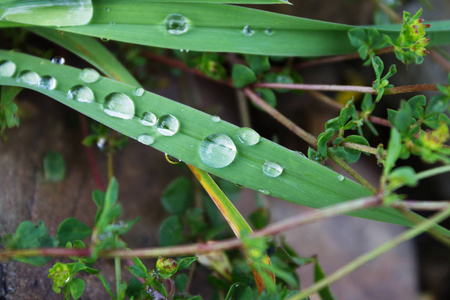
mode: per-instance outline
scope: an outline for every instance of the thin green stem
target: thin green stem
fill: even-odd
[[[437,210],[442,210],[447,208],[450,207],[450,201],[417,201],[403,200],[405,201],[400,201],[394,202],[391,206],[401,209],[422,210],[422,211]]]
[[[116,289],[116,293],[117,297],[119,297],[121,290],[121,260],[119,257],[115,257],[114,259],[115,269],[115,273]]]
[[[340,144],[340,145],[344,147],[353,149],[370,154],[376,155],[380,154],[379,153],[378,149],[368,146],[360,144],[349,142],[344,142]]]
[[[406,231],[390,241],[376,248],[370,252],[360,256],[348,264],[336,271],[331,275],[316,283],[312,286],[304,290],[300,293],[288,299],[291,300],[300,300],[322,289],[347,275],[362,265],[377,257],[398,245],[408,240],[413,238],[436,225],[438,223],[450,216],[450,208],[447,209],[438,213],[430,219],[423,222],[416,227]]]
[[[114,171],[113,156],[113,155],[110,150],[107,155],[107,169],[108,183],[113,177]]]
[[[416,179],[419,180],[430,177],[438,175],[443,173],[450,172],[450,165],[446,165],[444,166],[443,166],[427,170],[416,174]]]

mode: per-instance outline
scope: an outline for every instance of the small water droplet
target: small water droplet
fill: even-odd
[[[180,49],[180,52],[184,53],[188,53],[189,51],[189,49]]]
[[[99,138],[98,138],[97,142],[97,146],[100,150],[104,150],[105,148],[106,139],[105,137],[101,137]]]
[[[244,35],[248,36],[252,36],[254,33],[254,31],[252,27],[253,26],[247,25],[243,28],[243,31],[242,31]]]
[[[80,79],[85,82],[88,83],[92,83],[96,82],[100,78],[100,74],[95,70],[91,68],[86,68],[82,70],[80,74]]]
[[[134,92],[135,95],[138,96],[142,96],[144,94],[145,90],[141,87],[137,87]]]
[[[118,92],[114,92],[106,96],[104,102],[104,112],[109,115],[115,117],[123,119],[133,119],[135,112],[135,108],[134,103],[126,94]]]
[[[56,56],[52,58],[51,62],[54,64],[63,65],[65,64],[65,60],[64,57]]]
[[[44,75],[46,76],[42,76],[40,80],[38,85],[39,87],[44,89],[51,90],[55,89],[57,83],[55,78],[49,75]]]
[[[111,39],[109,38],[103,37],[99,38],[102,40],[100,41],[107,42]]]
[[[104,10],[107,12],[111,11],[110,10],[110,8],[106,7]]]
[[[272,36],[274,34],[274,30],[271,28],[269,27],[265,29],[264,33],[268,36]]]
[[[147,112],[143,114],[143,116],[140,121],[142,125],[147,126],[154,126],[157,121],[156,115],[151,112]]]
[[[165,136],[173,136],[179,129],[179,124],[180,126],[178,119],[172,115],[168,114],[160,117],[157,122],[156,126],[159,133]]]
[[[200,157],[204,163],[211,167],[216,168],[222,168],[227,166],[231,164],[235,158],[237,152],[236,147],[230,137],[224,134],[220,133],[216,133],[208,136],[202,141],[199,150]]]
[[[345,177],[341,174],[340,173],[337,177],[338,180],[342,182],[343,180],[344,182]]]
[[[270,177],[278,177],[283,171],[283,167],[276,163],[268,161],[266,161],[263,166],[262,169],[264,173],[265,174]]]
[[[295,153],[301,156],[302,157],[308,158],[307,157],[303,152],[299,151],[295,151]]]
[[[139,136],[137,140],[141,143],[146,145],[150,145],[154,143],[154,138],[151,136],[147,134],[143,134]]]
[[[40,77],[36,72],[28,70],[25,70],[20,73],[18,77],[20,81],[21,81],[29,85],[34,85],[32,86],[38,85],[40,81]]]
[[[83,85],[74,85],[68,92],[68,98],[71,99],[75,100],[80,102],[89,103],[93,102],[95,100],[94,95],[91,89]]]
[[[186,18],[182,15],[180,14],[171,14],[166,17],[166,18],[164,22],[165,27],[167,31],[171,34],[178,35],[187,32],[189,25],[188,27],[188,22]]]
[[[0,77],[9,77],[13,76],[16,70],[16,65],[11,61],[7,60],[3,60],[1,61],[0,62]]]
[[[177,158],[166,153],[165,156],[166,159],[169,163],[174,164],[178,164],[182,161]]]
[[[211,119],[212,121],[217,123],[221,121],[221,118],[218,116],[212,116]]]
[[[260,135],[254,130],[250,128],[244,127],[242,128],[240,128],[238,132],[238,137],[241,143],[251,146],[257,144],[260,140]]]
[[[258,191],[266,195],[269,195],[271,193],[269,191],[264,189],[261,189]]]

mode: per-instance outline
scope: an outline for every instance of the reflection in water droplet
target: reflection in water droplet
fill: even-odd
[[[345,177],[341,174],[340,173],[337,177],[338,180],[342,182],[343,180],[344,182]]]
[[[142,96],[144,94],[145,90],[141,87],[137,87],[134,92],[135,95],[138,96]]]
[[[166,159],[169,163],[174,164],[178,164],[182,161],[181,160],[166,153],[165,156]]]
[[[105,148],[106,139],[105,137],[101,137],[99,138],[98,138],[97,142],[97,146],[100,150],[104,150]]]
[[[238,132],[238,137],[241,143],[251,146],[257,144],[260,140],[260,135],[254,130],[250,128],[244,127],[242,128],[240,128]]]
[[[184,53],[188,53],[189,51],[189,49],[180,49],[180,52]]]
[[[90,103],[94,101],[94,95],[91,89],[83,85],[74,85],[68,92],[68,98],[71,99],[81,102],[88,103]]]
[[[254,34],[254,30],[253,30],[252,26],[248,25],[246,25],[243,30],[244,31],[242,31],[244,35],[248,36],[252,36]]]
[[[65,60],[64,57],[61,57],[57,56],[53,58],[52,58],[51,62],[54,64],[63,65],[65,64]]]
[[[262,168],[264,173],[265,174],[270,177],[278,177],[283,171],[283,167],[276,163],[268,161],[266,161],[263,166]]]
[[[272,36],[274,34],[274,30],[271,28],[269,27],[265,29],[264,33],[268,36]]]
[[[91,68],[86,68],[81,71],[80,76],[81,80],[87,83],[93,83],[99,80],[100,75],[97,71]]]
[[[134,102],[124,93],[115,92],[106,96],[104,102],[104,112],[109,115],[115,117],[123,119],[132,119],[135,113],[135,109]]]
[[[221,118],[218,116],[212,116],[211,119],[213,122],[217,122],[216,123],[221,121]]]
[[[106,7],[105,10],[107,12],[111,11],[110,10],[110,8]]]
[[[271,193],[269,191],[264,189],[261,189],[258,191],[266,195],[269,195]]]
[[[44,76],[43,75],[39,82],[38,86],[41,88],[49,90],[51,90],[55,89],[57,83],[55,78],[51,76],[47,75]]]
[[[137,140],[143,144],[148,145],[150,145],[154,143],[154,138],[151,136],[147,134],[143,134],[139,136]]]
[[[171,34],[173,34],[177,35],[185,33],[188,29],[188,22],[186,18],[183,15],[179,14],[171,14],[166,17],[166,18],[164,22],[165,27],[167,31]]]
[[[218,133],[207,136],[201,143],[199,150],[200,157],[204,163],[211,167],[216,168],[222,168],[227,166],[232,163],[235,158],[237,151],[235,145],[229,136],[219,133]]]
[[[11,61],[7,60],[3,60],[1,61],[0,62],[0,77],[9,77],[13,76],[16,70],[16,65]]]
[[[38,74],[33,71],[27,70],[23,71],[19,74],[19,80],[29,85],[33,85],[34,86],[39,84],[40,80],[40,78]]]
[[[155,124],[157,120],[156,115],[151,112],[145,112],[141,120],[141,124],[143,124],[145,126],[151,126],[155,125]]]
[[[179,122],[177,118],[172,115],[168,114],[169,115],[164,115],[159,118],[157,122],[157,129],[159,133],[165,136],[173,136],[179,129]]]

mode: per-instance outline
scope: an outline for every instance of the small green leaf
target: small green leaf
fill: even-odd
[[[243,65],[239,64],[234,64],[232,70],[232,77],[233,83],[236,88],[241,88],[246,86],[252,83],[256,82],[257,79],[255,73],[249,68]]]
[[[188,275],[184,274],[179,274],[175,279],[175,286],[177,290],[181,293],[183,293],[186,287],[188,280]]]
[[[144,271],[137,266],[135,265],[131,266],[128,269],[131,274],[137,277],[144,278],[148,277],[147,276],[147,272]]]
[[[394,128],[392,128],[386,156],[384,163],[384,167],[383,174],[385,176],[390,173],[391,169],[394,167],[395,163],[399,157],[401,152],[402,147],[401,140],[401,136],[398,130]]]
[[[225,300],[244,300],[253,299],[253,294],[251,288],[247,285],[243,283],[234,283],[230,288],[225,298]]]
[[[426,107],[425,111],[426,115],[441,113],[445,112],[448,109],[449,105],[449,101],[450,99],[445,95],[438,95],[431,98],[428,105]]]
[[[375,107],[375,105],[372,100],[372,95],[368,94],[366,94],[361,104],[361,109],[363,113],[368,114],[372,113]]]
[[[408,100],[408,104],[410,107],[412,111],[412,116],[417,119],[422,118],[424,113],[424,108],[423,108],[426,104],[426,99],[424,95],[416,95]]]
[[[129,298],[135,297],[135,299],[140,296],[141,291],[143,288],[143,284],[136,278],[135,277],[131,277],[128,283],[125,293]]]
[[[70,282],[70,292],[72,296],[75,300],[80,298],[82,295],[84,291],[85,287],[85,283],[83,279],[79,278],[73,278]]]
[[[67,244],[67,242],[71,242],[77,240],[83,240],[91,234],[92,230],[85,224],[78,220],[74,218],[68,218],[61,223],[58,228],[57,233],[57,238],[59,242],[59,246],[61,247]]]
[[[315,263],[314,274],[314,278],[316,283],[321,280],[325,278],[326,276],[317,259]],[[322,300],[333,300],[335,299],[333,295],[330,290],[329,286],[326,286],[326,287],[322,289],[318,292]]]
[[[44,165],[44,173],[45,179],[49,181],[56,182],[63,180],[65,176],[66,172],[66,167],[63,155],[59,152],[55,151],[49,151],[44,158],[43,167]]]
[[[413,117],[413,113],[411,108],[408,103],[409,102],[403,101],[402,101],[400,110],[399,110],[395,119],[395,124],[394,124],[399,131],[403,133],[407,133],[409,130],[410,126],[414,124],[416,120]]]
[[[380,57],[376,56],[372,57],[372,65],[376,75],[376,79],[379,81],[381,78],[382,73],[384,69],[384,64]],[[374,86],[374,89],[376,89],[378,88]]]
[[[257,94],[259,96],[267,103],[272,107],[276,107],[277,102],[275,92],[274,94],[273,90],[264,88],[258,88],[254,90]],[[261,110],[263,109],[258,105],[253,102],[251,102],[254,106]]]
[[[172,216],[166,219],[165,219],[159,229],[159,244],[162,246],[169,246],[181,244],[186,241],[182,234],[183,230],[183,224],[180,217],[176,216]]]
[[[138,267],[142,272],[147,273],[147,269],[140,259],[136,257],[134,258],[132,258],[132,260],[136,267]]]
[[[191,180],[185,177],[179,177],[172,182],[164,191],[161,200],[163,207],[171,214],[183,214],[186,210],[192,201],[193,197],[193,186]]]
[[[325,132],[322,133],[318,136],[317,141],[317,147],[318,151],[323,157],[327,157],[327,152],[328,146],[327,148],[327,143],[333,136],[335,132],[333,129],[326,129]]]
[[[348,34],[351,44],[355,47],[359,47],[365,43],[367,39],[367,35],[365,30],[361,28],[355,28],[350,30],[349,30]]]
[[[268,56],[252,55],[248,55],[247,54],[246,59],[250,67],[256,74],[260,74],[265,72],[269,70],[270,68],[270,64]]]
[[[112,292],[109,284],[105,277],[101,274],[97,274],[97,275],[101,282],[103,286],[111,298],[112,299],[116,299],[116,298]]]
[[[180,258],[178,261],[178,270],[183,270],[189,268],[191,264],[197,260],[197,257],[183,257],[185,258]]]
[[[208,226],[205,222],[203,216],[203,212],[201,209],[197,208],[192,208],[194,209],[188,209],[186,212],[186,223],[189,228],[190,228],[192,237],[193,236],[197,236],[203,232],[207,229],[208,229]]]
[[[405,167],[400,167],[393,170],[389,175],[390,184],[389,188],[390,190],[399,188],[400,187],[404,185],[406,185],[412,187],[416,186],[418,182],[416,175],[416,174],[413,168],[409,166],[403,166]]]

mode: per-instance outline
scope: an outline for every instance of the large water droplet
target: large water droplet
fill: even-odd
[[[36,73],[34,71],[26,70],[20,73],[18,77],[20,81],[21,81],[29,85],[33,85],[34,86],[39,84],[40,80],[40,76]]]
[[[154,143],[154,138],[151,136],[147,134],[143,134],[139,136],[137,140],[143,144],[148,145],[150,145]]]
[[[250,128],[244,127],[242,128],[240,128],[238,133],[238,137],[241,143],[251,146],[257,144],[260,140],[260,135],[254,130]]]
[[[166,17],[166,18],[164,22],[165,27],[167,31],[171,34],[173,34],[177,35],[185,33],[188,29],[188,22],[186,18],[183,15],[179,14],[171,14]]]
[[[157,121],[156,115],[151,112],[145,112],[141,120],[141,124],[143,124],[145,126],[154,126]]]
[[[63,65],[65,64],[65,60],[64,57],[56,56],[57,57],[53,57],[51,61],[54,64]]]
[[[247,25],[243,28],[243,31],[242,31],[244,35],[248,36],[252,36],[254,33],[254,31],[252,27],[253,26]]]
[[[104,102],[104,112],[109,115],[115,117],[123,119],[133,119],[135,112],[135,108],[134,103],[125,93],[114,92],[106,96]]]
[[[179,123],[178,119],[172,115],[168,114],[169,115],[164,115],[159,118],[157,122],[157,129],[159,133],[165,136],[173,136],[179,129],[180,124]]]
[[[68,92],[68,97],[69,99],[73,99],[80,102],[89,103],[93,102],[95,98],[93,93],[91,89],[83,85],[74,85]]]
[[[264,33],[268,36],[272,36],[274,34],[274,30],[271,28],[269,27],[265,29]]]
[[[81,71],[80,76],[81,80],[87,83],[92,83],[96,82],[100,78],[100,74],[95,70],[91,68],[86,68]]]
[[[49,75],[45,75],[43,76],[42,76],[39,82],[39,87],[44,89],[51,90],[55,89],[56,85],[57,82],[55,78]]]
[[[142,96],[144,94],[145,90],[141,87],[137,87],[134,92],[135,95],[138,96]]]
[[[212,121],[217,123],[221,121],[221,118],[218,116],[212,116],[211,119]]]
[[[207,136],[201,143],[199,150],[200,157],[204,163],[211,167],[216,168],[222,168],[227,166],[232,163],[235,158],[237,151],[235,145],[229,136],[219,133],[218,133]]]
[[[276,163],[268,161],[266,161],[263,166],[262,169],[264,173],[265,174],[270,177],[278,177],[283,171],[283,167]]]
[[[343,176],[345,175],[339,174],[337,177],[338,180],[342,182],[343,180],[344,182],[345,177]]]
[[[0,62],[0,77],[9,77],[13,76],[16,70],[16,65],[11,61],[7,60],[3,60],[1,61]]]

